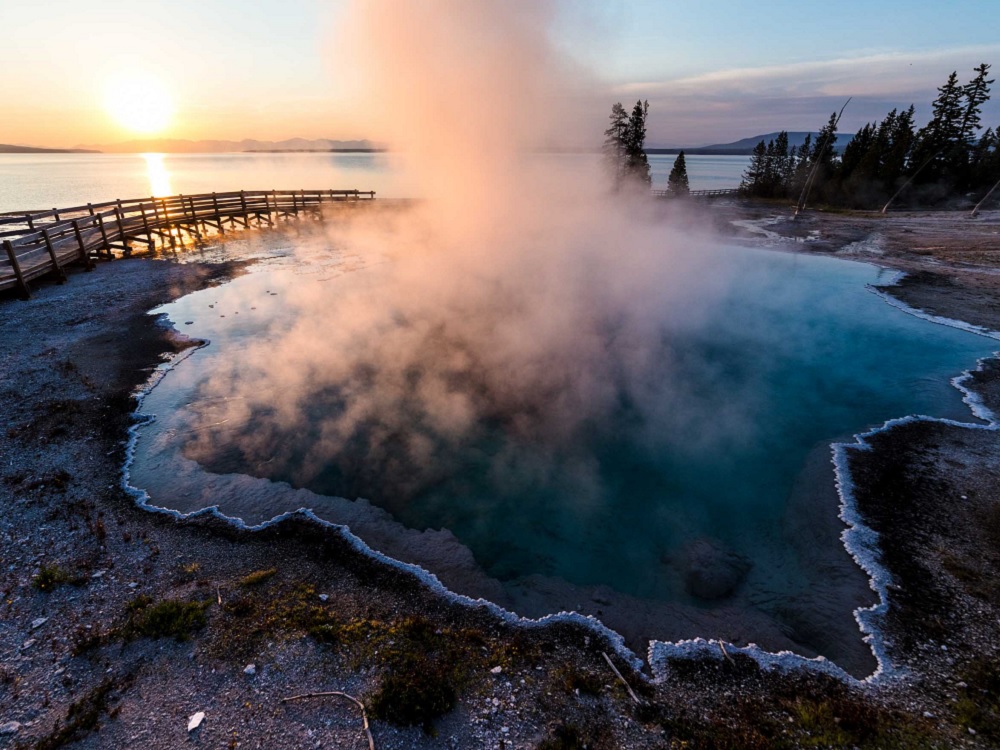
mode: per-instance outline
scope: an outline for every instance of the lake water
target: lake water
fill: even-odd
[[[420,186],[401,177],[390,154],[338,154],[320,153],[230,154],[0,154],[0,213],[82,205],[121,198],[245,190],[294,189],[344,189],[375,190],[379,197],[404,198],[419,196]],[[750,157],[730,156],[687,156],[687,166],[692,189],[736,188]],[[600,157],[590,154],[540,156],[558,161],[560,170],[591,169]],[[664,189],[675,156],[651,155],[650,162],[655,187]]]
[[[359,268],[335,250],[305,266],[280,252],[254,271],[219,288],[196,292],[160,309],[183,333],[212,341],[179,364],[147,397],[142,410],[157,420],[141,430],[132,483],[149,491],[153,504],[187,512],[211,505],[253,523],[306,505],[328,520],[346,524],[371,546],[430,569],[458,592],[486,597],[532,617],[569,608],[593,614],[627,635],[637,649],[643,638],[720,637],[827,656],[862,675],[872,664],[849,613],[872,600],[863,576],[840,546],[829,444],[895,417],[916,414],[973,419],[949,380],[991,352],[992,340],[917,319],[888,305],[865,287],[885,280],[882,270],[867,264],[748,248],[717,247],[712,260],[740,281],[718,292],[694,328],[661,320],[648,356],[662,359],[663,382],[645,383],[641,401],[626,387],[616,408],[572,434],[520,431],[498,413],[460,443],[439,442],[417,463],[370,458],[372,422],[318,470],[302,473],[331,428],[327,417],[352,410],[352,383],[335,381],[306,394],[313,424],[290,423],[275,405],[236,407],[205,384],[220,373],[241,400],[239,381],[263,343],[276,349],[301,313],[295,298],[320,295],[329,300],[323,323],[332,332],[356,310],[344,301],[358,285],[378,304],[377,269]],[[282,351],[300,368],[320,367],[304,353]],[[473,393],[481,384],[457,377],[452,388]],[[278,403],[281,381],[262,385]]]

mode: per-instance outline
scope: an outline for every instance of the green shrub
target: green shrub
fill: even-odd
[[[125,629],[126,636],[155,638],[172,637],[179,641],[187,640],[194,631],[204,626],[206,622],[205,612],[209,604],[202,602],[188,602],[169,599],[153,604],[149,597],[141,596],[126,605],[126,609],[129,613],[129,621]]]

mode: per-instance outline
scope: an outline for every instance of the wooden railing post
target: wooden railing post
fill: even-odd
[[[3,244],[14,272],[23,299],[30,299],[30,291],[22,273],[20,265],[11,243],[9,240],[4,240]]]
[[[55,252],[48,228],[43,228],[43,236],[48,253],[58,275],[58,283],[64,283],[67,279],[66,275],[59,262]]]
[[[101,234],[105,251],[109,259],[113,258],[113,254],[102,216],[98,213],[95,217],[96,222]]]
[[[127,256],[131,255],[131,249],[127,241],[124,223],[122,215],[122,204],[120,199],[116,199],[116,205],[114,209],[114,212],[119,233],[119,239],[122,245],[124,246],[123,253]]]
[[[85,243],[83,239],[79,223],[79,220],[73,220],[72,224],[79,247],[80,253],[80,257],[85,263],[87,271],[93,270],[94,265],[87,252]]]

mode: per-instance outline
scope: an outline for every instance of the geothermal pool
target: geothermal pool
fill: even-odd
[[[865,577],[841,545],[830,445],[892,418],[915,414],[975,421],[949,380],[991,353],[991,340],[902,313],[865,287],[890,280],[888,272],[862,263],[743,247],[718,247],[707,267],[726,268],[724,284],[706,277],[698,315],[643,316],[641,330],[614,314],[588,324],[606,357],[559,364],[538,353],[545,374],[523,380],[534,355],[518,353],[517,372],[498,377],[506,358],[495,361],[440,321],[425,328],[414,308],[380,316],[375,324],[358,324],[369,308],[393,309],[394,299],[382,296],[382,264],[365,263],[328,249],[304,263],[292,253],[271,258],[243,277],[159,308],[181,333],[212,342],[181,359],[147,395],[140,410],[156,419],[139,430],[131,484],[148,492],[151,504],[186,513],[216,504],[225,514],[256,524],[300,506],[350,528],[369,545],[393,557],[422,565],[458,593],[487,598],[529,617],[569,609],[593,614],[624,634],[635,649],[650,638],[718,637],[827,656],[860,675],[873,665],[850,613],[874,601]],[[311,342],[338,341],[344,330],[366,331],[364,341],[345,337],[340,357],[313,356]],[[542,382],[544,393],[523,393],[522,382]],[[475,328],[478,337],[503,336],[502,330]]]

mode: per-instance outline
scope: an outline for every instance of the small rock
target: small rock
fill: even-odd
[[[128,585],[129,588],[134,590],[138,587],[138,583],[134,582],[130,582]]]
[[[500,665],[494,667],[490,670],[491,674],[497,675],[502,673],[502,666],[498,666]]]
[[[197,729],[201,725],[205,718],[205,714],[202,710],[192,715],[189,719],[186,731],[191,732]]]
[[[46,617],[40,617],[32,621],[31,626],[31,630],[35,630],[43,625],[47,622],[48,618]]]
[[[254,676],[256,673],[256,665],[251,663],[246,666],[243,671],[246,675],[250,676]]]
[[[960,681],[955,685],[959,688],[963,689],[968,687],[966,682],[962,681]]]
[[[504,726],[504,727],[501,728],[501,732],[504,734],[508,734],[509,732],[509,727]]]
[[[98,579],[104,576],[107,571],[105,570],[99,570],[94,573],[91,576],[92,579]]]
[[[320,594],[318,598],[323,602],[327,602],[329,600],[329,596],[326,594]]]
[[[923,713],[923,717],[928,719],[932,719],[934,718],[934,714],[933,713],[928,711],[924,711]]]
[[[976,730],[970,727],[968,730],[969,734],[974,736],[975,734],[976,736]]]
[[[16,721],[8,721],[0,725],[0,735],[10,735],[15,734],[20,731],[22,725]]]
[[[22,645],[21,650],[27,650],[36,643],[36,639],[27,639]]]

